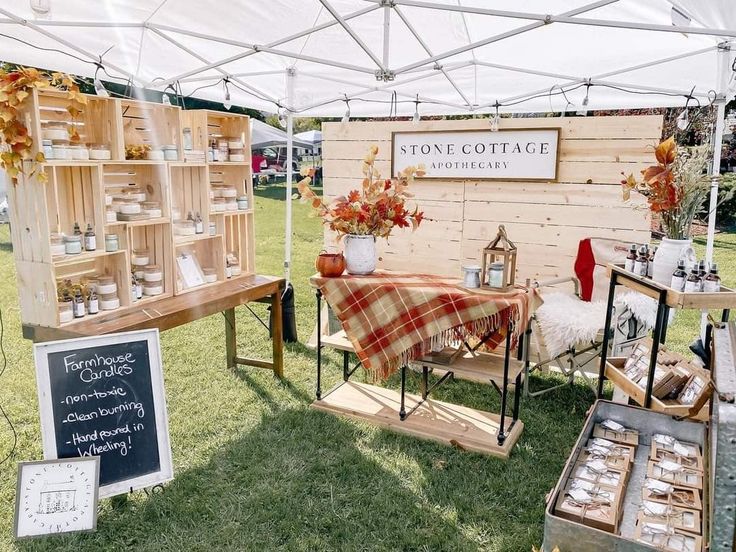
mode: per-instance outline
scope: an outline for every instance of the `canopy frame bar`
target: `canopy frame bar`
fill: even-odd
[[[320,2],[331,15],[359,46],[372,60],[378,67],[382,71],[386,71],[386,68],[380,59],[376,55],[364,42],[341,15],[333,7],[328,0],[319,0]]]
[[[161,37],[184,52],[204,63],[210,63],[207,59],[169,36],[165,33],[155,28],[151,28],[150,31]],[[222,67],[217,67],[216,70],[222,74],[225,78],[233,81],[254,93],[259,95],[264,98],[278,104],[278,100],[266,93],[238,78],[228,74]]]
[[[537,21],[543,24],[558,23],[606,27],[687,34],[697,34],[713,36],[736,37],[736,29],[725,29],[689,27],[648,23],[642,23],[592,18],[580,18],[568,13],[559,15],[492,9],[450,4],[438,4],[421,0],[393,0],[395,4],[423,8],[493,16]],[[382,0],[364,0],[368,2],[379,2]]]
[[[399,8],[394,6],[394,11],[429,56],[433,55],[432,51],[421,36]],[[434,69],[439,69],[451,85],[457,92],[468,107],[472,107],[472,104],[465,94],[443,66],[438,64]]]
[[[282,38],[267,44],[258,50],[254,49],[253,45],[238,41],[223,38],[166,25],[149,23],[146,25],[157,27],[162,30],[166,30],[185,35],[244,48],[248,51],[222,59],[202,67],[191,70],[169,79],[163,85],[170,84],[179,80],[225,64],[231,63],[258,53],[263,48],[273,48],[326,29],[339,24],[335,19]],[[346,21],[379,9],[381,5],[371,5],[342,17]],[[367,69],[362,72],[374,72]]]
[[[394,71],[397,75],[406,71],[429,64],[435,63],[443,59],[450,57],[506,39],[515,36],[522,34],[541,27],[547,24],[544,20],[540,21],[535,21],[531,23],[464,45],[434,56],[404,66]],[[581,14],[618,1],[619,0],[599,0],[597,1],[563,13],[564,16],[571,16]],[[464,6],[431,4],[423,7],[436,7],[450,11],[465,11],[456,9]],[[411,0],[407,0],[402,4],[409,5],[414,5],[414,3],[406,3]],[[380,1],[378,0],[366,0],[370,2]]]

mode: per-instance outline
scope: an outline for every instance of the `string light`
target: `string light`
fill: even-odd
[[[350,100],[349,100],[346,95],[344,102],[345,100],[346,106],[346,111],[341,121],[344,124],[349,122],[351,115],[350,104]]]
[[[284,129],[286,129],[288,125],[288,119],[285,110],[279,108],[278,115],[278,121],[280,126]]]
[[[94,81],[94,88],[97,95],[103,97],[108,97],[110,96],[109,92],[105,88],[99,76],[99,71],[102,70],[104,71],[102,64],[97,64],[97,68],[95,72]]]
[[[232,106],[231,98],[229,88],[228,86],[229,80],[228,78],[224,78],[223,81],[225,93],[223,104],[223,106],[226,110],[230,110]]]
[[[585,116],[587,115],[587,107],[589,103],[589,92],[591,84],[589,83],[587,84],[586,85],[586,93],[584,99],[583,99],[581,108],[577,112],[578,115]]]
[[[415,104],[415,111],[413,115],[412,122],[415,126],[419,123],[421,119],[418,108],[420,102],[419,101],[419,97],[417,93]]]
[[[51,9],[50,0],[30,0],[29,3],[32,11],[36,19],[42,19],[44,20],[51,19]]]
[[[495,107],[495,114],[491,121],[491,131],[496,133],[499,129],[500,123],[499,106],[498,102],[496,102]]]

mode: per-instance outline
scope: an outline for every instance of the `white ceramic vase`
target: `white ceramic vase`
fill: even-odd
[[[367,275],[373,273],[376,268],[376,252],[375,237],[372,235],[363,235],[347,234],[344,239],[344,254],[347,272],[354,275]]]
[[[676,240],[667,238],[663,238],[655,253],[653,271],[652,277],[654,281],[664,285],[670,285],[673,272],[677,267],[678,261],[683,258],[686,260],[686,266],[691,266],[696,261],[691,239],[683,240]]]

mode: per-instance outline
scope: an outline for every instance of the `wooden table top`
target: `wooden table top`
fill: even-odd
[[[84,320],[58,328],[51,328],[33,325],[23,325],[23,337],[37,341],[44,341],[154,328],[164,331],[249,302],[258,300],[282,291],[285,286],[285,281],[282,277],[256,275],[235,278],[217,285],[179,295],[145,303],[138,309],[127,309],[121,313],[114,312],[86,317]]]

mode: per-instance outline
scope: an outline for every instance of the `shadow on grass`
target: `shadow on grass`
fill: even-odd
[[[228,443],[204,465],[177,474],[164,492],[112,511],[108,500],[99,518],[97,532],[18,543],[20,550],[109,550],[113,549],[160,550],[406,550],[424,548],[432,550],[471,550],[478,546],[467,538],[453,520],[445,519],[394,475],[380,466],[355,445],[361,436],[360,428],[333,416],[307,409],[273,411],[242,438]],[[450,481],[436,482],[443,486]]]

